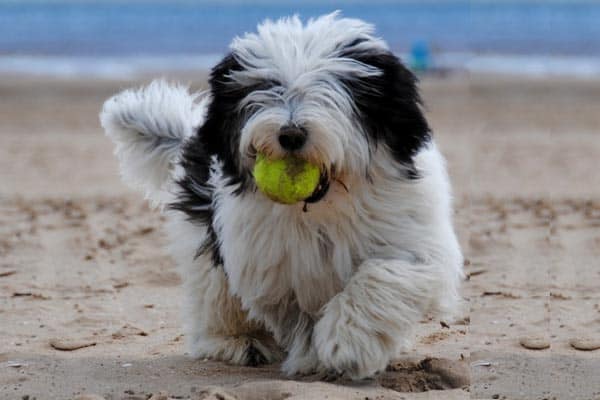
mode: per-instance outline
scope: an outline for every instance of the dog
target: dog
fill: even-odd
[[[255,365],[283,360],[282,370],[287,374],[335,373],[354,379],[371,378],[411,343],[412,329],[422,319],[434,313],[449,315],[458,306],[463,260],[452,222],[451,189],[444,160],[437,148],[424,114],[415,76],[394,55],[383,40],[375,36],[373,26],[357,19],[343,18],[337,12],[303,22],[297,16],[261,23],[256,31],[234,39],[228,55],[211,70],[208,91],[193,94],[184,86],[157,81],[142,89],[126,90],[105,102],[100,118],[107,135],[114,141],[124,181],[142,189],[152,204],[159,206],[166,215],[170,249],[182,276],[185,304],[183,318],[189,355],[243,365]],[[319,187],[304,201],[290,205],[275,203],[257,189],[251,172],[258,152],[273,158],[294,155],[321,167]]]

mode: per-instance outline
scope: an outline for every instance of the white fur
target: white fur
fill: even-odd
[[[100,116],[101,123],[107,135],[115,144],[115,153],[120,161],[122,178],[127,183],[142,189],[153,203],[164,203],[165,187],[169,181],[182,144],[192,135],[197,127],[203,124],[209,96],[199,94],[190,94],[187,88],[177,84],[171,85],[162,80],[156,80],[146,87],[136,90],[130,89],[122,92],[106,101]]]
[[[434,143],[427,144],[414,158],[421,179],[407,180],[383,145],[371,154],[359,124],[353,120],[353,100],[343,88],[336,86],[336,76],[362,76],[379,73],[368,66],[335,56],[334,44],[360,36],[369,39],[358,46],[386,46],[382,41],[372,36],[372,27],[357,20],[341,19],[332,14],[302,25],[297,17],[263,24],[256,33],[235,40],[232,46],[246,69],[232,77],[245,85],[266,77],[281,81],[281,88],[251,93],[242,106],[259,109],[241,131],[240,158],[251,165],[253,149],[273,153],[282,152],[275,142],[276,130],[289,119],[309,123],[312,136],[303,156],[328,168],[335,165],[337,177],[326,196],[303,212],[303,205],[276,205],[260,192],[233,195],[237,187],[227,186],[218,160],[213,158],[210,185],[213,190],[214,225],[226,263],[215,267],[208,255],[194,256],[206,233],[206,228],[192,223],[179,211],[167,211],[171,250],[183,277],[186,302],[184,319],[189,350],[194,356],[209,357],[237,363],[249,363],[250,348],[259,349],[268,362],[281,358],[280,349],[288,353],[282,368],[288,374],[333,370],[356,379],[370,376],[381,370],[410,340],[412,327],[429,312],[451,312],[458,302],[463,260],[453,228],[450,186],[443,159]],[[133,92],[104,107],[103,124],[116,143],[124,177],[148,190],[150,198],[167,199],[162,194],[168,186],[172,197],[178,193],[171,174],[180,146],[167,146],[148,153],[153,136],[187,138],[197,122],[193,96],[162,85],[152,92]],[[177,104],[165,109],[151,107],[153,97],[163,98],[176,94]],[[141,139],[133,133],[142,131]]]

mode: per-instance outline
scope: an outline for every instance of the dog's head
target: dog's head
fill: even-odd
[[[310,21],[304,25],[297,17],[265,22],[258,27],[258,32],[234,39],[230,53],[212,71],[210,79],[212,102],[199,136],[209,154],[216,154],[223,164],[225,174],[235,183],[252,183],[251,172],[258,151],[277,158],[290,153],[321,166],[323,180],[341,179],[345,176],[368,175],[372,158],[381,151],[397,163],[399,171],[409,178],[415,176],[412,158],[424,142],[429,139],[429,128],[422,114],[414,75],[405,68],[382,40],[374,36],[372,26],[356,19],[339,18],[336,12]]]

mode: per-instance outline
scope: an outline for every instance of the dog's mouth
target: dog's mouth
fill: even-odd
[[[315,203],[319,201],[324,198],[328,191],[330,186],[329,176],[326,171],[322,171],[320,177],[319,183],[314,191],[309,197],[304,200],[304,203]]]

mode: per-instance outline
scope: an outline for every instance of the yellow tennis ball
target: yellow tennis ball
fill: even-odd
[[[291,204],[304,200],[309,197],[314,192],[318,185],[320,180],[320,168],[302,159],[290,156],[279,159],[269,159],[263,154],[258,154],[253,172],[254,179],[259,189],[272,200],[280,203]]]

